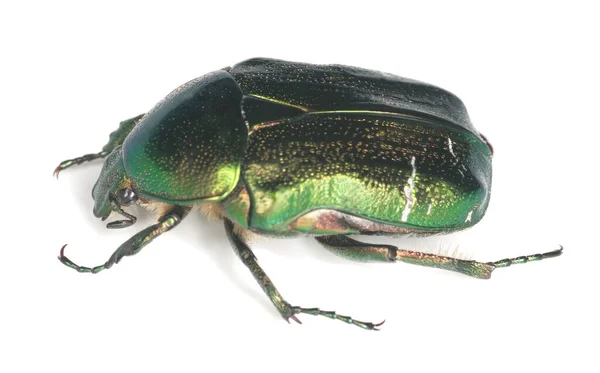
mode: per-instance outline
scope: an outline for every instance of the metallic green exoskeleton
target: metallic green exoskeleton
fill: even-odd
[[[427,84],[375,71],[339,65],[315,65],[257,58],[197,78],[177,88],[147,113],[122,122],[101,152],[63,161],[54,172],[97,158],[108,157],[93,191],[95,216],[105,219],[114,211],[127,219],[109,222],[107,228],[122,228],[133,224],[137,219],[122,208],[136,203],[159,212],[158,222],[138,233],[119,247],[105,264],[91,268],[77,265],[64,256],[64,246],[59,257],[61,262],[81,272],[96,273],[139,251],[154,238],[178,225],[195,205],[223,220],[227,234],[235,250],[284,318],[298,321],[295,315],[301,313],[326,316],[369,329],[376,329],[380,324],[359,321],[331,312],[292,306],[285,301],[263,270],[245,240],[248,232],[277,236],[288,236],[294,233],[313,235],[327,248],[352,259],[389,262],[401,261],[455,271],[480,278],[489,278],[495,268],[561,255],[561,250],[486,263],[399,249],[394,246],[362,243],[347,236],[354,234],[433,234],[465,229],[477,223],[484,215],[490,198],[492,174],[492,147],[473,126],[461,101],[451,93]]]

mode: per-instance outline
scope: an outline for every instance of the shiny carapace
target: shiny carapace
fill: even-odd
[[[429,234],[451,232],[471,227],[483,218],[491,196],[492,174],[492,147],[472,125],[462,102],[453,94],[431,85],[385,73],[341,65],[318,65],[257,58],[204,75],[177,88],[148,112],[122,122],[102,151],[62,162],[54,172],[97,158],[107,158],[93,192],[94,214],[104,220],[114,213],[126,218],[108,223],[108,228],[122,228],[135,224],[136,218],[124,209],[137,203],[158,213],[158,222],[140,231],[118,248],[106,263],[96,267],[81,267],[67,258],[62,249],[59,258],[64,264],[81,272],[97,273],[119,262],[122,257],[137,253],[154,238],[178,225],[195,206],[224,221],[225,230],[235,251],[249,269],[284,319],[298,320],[296,314],[323,315],[368,329],[376,329],[380,325],[318,309],[293,306],[284,299],[259,265],[246,240],[250,233],[284,237],[296,234],[310,235],[330,250],[353,259],[388,262],[401,261],[455,271],[479,278],[489,278],[494,268],[561,255],[561,250],[486,263],[400,249],[394,246],[364,243],[349,237],[356,234]]]

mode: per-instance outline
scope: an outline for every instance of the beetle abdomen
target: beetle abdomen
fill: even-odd
[[[309,212],[320,209],[330,209],[393,225],[426,231],[444,231],[463,228],[475,224],[483,215],[488,204],[491,179],[491,156],[487,147],[480,139],[464,129],[428,121],[414,116],[362,111],[343,111],[304,114],[295,118],[258,125],[251,130],[242,173],[251,198],[250,226],[255,229],[286,231],[298,219]]]

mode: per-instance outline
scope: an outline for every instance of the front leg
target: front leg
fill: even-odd
[[[110,134],[108,143],[103,147],[101,152],[88,154],[76,158],[65,160],[58,165],[54,171],[54,175],[58,178],[58,174],[63,170],[72,166],[76,165],[96,159],[108,156],[117,146],[121,145],[127,136],[137,124],[139,121],[145,114],[141,114],[137,116],[121,122],[120,121],[119,128]]]
[[[125,256],[129,256],[137,254],[140,250],[148,244],[154,239],[160,235],[170,230],[179,224],[191,210],[191,207],[183,206],[176,206],[171,210],[160,218],[157,224],[150,226],[139,232],[121,245],[111,256],[106,263],[92,268],[80,266],[74,263],[64,255],[64,249],[67,245],[63,246],[58,257],[61,262],[67,266],[83,273],[97,273],[105,269],[109,269],[114,264],[118,263]]]
[[[278,310],[282,317],[289,322],[290,318],[299,323],[302,322],[294,315],[302,313],[314,315],[319,315],[338,320],[370,330],[376,330],[382,323],[376,324],[355,320],[348,316],[339,315],[333,311],[323,311],[317,308],[311,308],[293,307],[283,298],[270,279],[259,265],[256,257],[251,250],[241,238],[234,232],[234,224],[225,218],[225,227],[227,235],[237,255],[247,267],[268,297]]]

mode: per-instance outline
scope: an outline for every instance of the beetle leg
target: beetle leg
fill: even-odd
[[[562,253],[562,247],[558,250],[541,254],[526,256],[486,263],[449,257],[426,253],[398,249],[395,245],[382,245],[363,243],[344,235],[331,235],[329,236],[319,236],[315,237],[317,241],[335,253],[348,258],[361,261],[379,261],[390,262],[401,261],[413,264],[444,269],[461,273],[474,277],[484,279],[489,279],[494,268],[511,266],[511,264],[522,263],[558,256]]]
[[[301,324],[299,319],[295,315],[300,313],[325,316],[329,318],[339,320],[349,324],[355,325],[365,329],[375,330],[384,323],[375,324],[368,322],[363,322],[352,319],[351,317],[339,315],[332,311],[322,311],[317,308],[305,308],[292,306],[283,298],[270,279],[258,263],[256,256],[248,246],[234,231],[234,224],[225,218],[225,227],[227,235],[237,255],[247,267],[266,294],[284,319],[289,322],[289,318]]]
[[[520,264],[529,262],[534,261],[538,261],[544,259],[556,257],[561,256],[563,249],[562,244],[559,249],[552,251],[544,253],[530,255],[504,259],[488,263],[489,264],[493,265],[497,268],[507,267],[513,264]]]
[[[489,278],[495,266],[489,263],[482,263],[431,254],[405,250],[400,250],[396,246],[364,243],[353,239],[345,235],[316,236],[315,238],[318,242],[336,254],[355,260],[362,261],[376,261],[391,262],[400,261],[459,272],[471,276],[479,278]]]
[[[64,255],[64,250],[67,245],[64,245],[61,250],[58,259],[67,266],[83,273],[97,273],[105,269],[109,269],[113,265],[117,263],[125,256],[129,256],[137,254],[140,250],[148,244],[154,239],[160,235],[170,230],[179,224],[191,210],[191,207],[183,206],[177,206],[159,219],[158,223],[148,227],[136,234],[120,246],[111,256],[106,263],[92,268],[79,266],[73,262]]]
[[[60,172],[61,171],[74,165],[80,164],[100,158],[104,158],[111,153],[107,151],[102,151],[98,153],[87,154],[83,156],[63,161],[55,168],[53,174],[57,179]]]
[[[110,134],[108,143],[103,147],[101,152],[88,154],[83,156],[63,161],[55,168],[53,175],[58,178],[59,172],[72,166],[80,164],[100,158],[103,158],[109,155],[117,146],[121,145],[127,136],[143,116],[145,114],[142,114],[119,123],[119,128]]]

